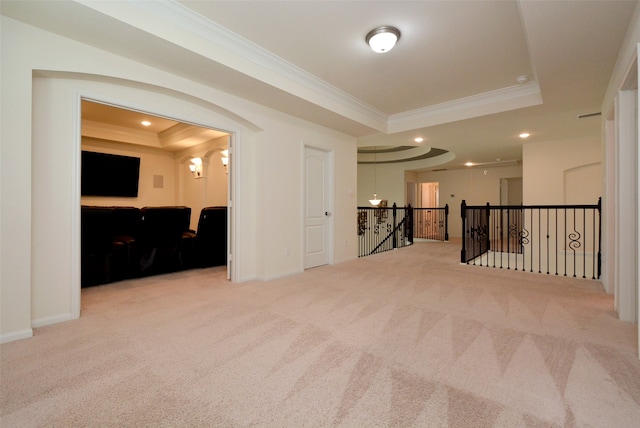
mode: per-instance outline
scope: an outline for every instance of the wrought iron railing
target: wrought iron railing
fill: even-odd
[[[469,206],[463,201],[461,207],[463,241],[462,242],[461,263],[550,274],[597,279],[601,276],[601,200],[595,205],[546,205],[524,206]]]
[[[392,207],[358,207],[357,220],[357,231],[359,238],[359,249],[358,256],[362,257],[411,245],[413,244],[413,209],[410,205],[407,207],[399,207],[394,203]]]
[[[441,208],[413,208],[414,228],[414,238],[441,241],[449,241],[448,226],[448,219],[449,209],[448,204]]]

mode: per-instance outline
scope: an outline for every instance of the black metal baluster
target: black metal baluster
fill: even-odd
[[[497,220],[499,220],[499,216],[498,215],[493,215],[492,217],[493,227],[490,229],[494,231],[493,238],[494,245],[493,258],[493,266],[495,269],[496,265],[496,254],[498,249],[497,240],[496,242],[497,231],[496,226],[497,228]],[[495,214],[495,208],[494,210],[494,214]]]
[[[461,209],[462,231],[462,240],[461,259],[461,263],[466,263],[466,239],[467,241],[466,232],[466,203],[464,199],[461,203]]]
[[[574,273],[573,277],[577,277],[577,260],[579,256],[578,252],[575,250],[581,246],[580,240],[581,236],[578,230],[577,219],[577,210],[575,207],[573,210],[573,222],[574,226],[573,227],[575,234],[573,239],[575,249],[572,246],[573,252],[573,263],[574,267],[573,269]]]
[[[514,253],[516,254],[514,259],[515,261],[515,270],[518,271],[518,258],[517,254],[520,252],[524,253],[522,246],[521,236],[521,232],[522,228],[520,222],[521,224],[521,218],[524,222],[525,217],[522,217],[526,211],[520,211],[519,214],[521,216],[514,216],[514,229],[516,233],[515,238],[518,240],[514,244]],[[524,256],[523,258],[523,264],[524,262]]]
[[[538,234],[538,273],[541,273],[540,267],[541,259],[541,249],[542,245],[541,240],[541,210],[537,209],[538,215],[538,231],[537,236]],[[533,255],[532,258],[531,267],[530,271],[533,272]]]
[[[558,275],[558,208],[554,209],[555,213],[556,221],[556,240],[555,238],[556,246],[556,275]]]
[[[547,207],[546,214],[546,242],[547,248],[546,252],[547,256],[546,255],[547,261],[547,272],[545,273],[549,274],[549,264],[550,260],[549,253],[550,246],[549,241],[549,218],[550,212],[548,208]]]
[[[597,278],[601,278],[601,244],[602,240],[601,239],[602,229],[601,200],[601,196],[598,200],[597,208],[598,216],[598,246],[597,265],[598,263],[597,270]]]
[[[567,235],[567,215],[568,213],[566,207],[564,210],[564,250],[565,254],[564,259],[564,276],[567,276],[567,260],[568,256]]]
[[[448,223],[449,207],[447,203],[445,206],[445,241],[449,241],[448,227]]]
[[[512,237],[511,234],[511,218],[510,220],[511,210],[507,208],[507,229],[508,227],[507,234],[507,269],[510,270],[510,245]]]
[[[587,277],[587,210],[583,208],[582,211],[582,236],[584,236],[584,248],[582,251],[582,277],[585,278]]]

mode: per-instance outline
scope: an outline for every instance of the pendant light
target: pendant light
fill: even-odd
[[[378,147],[374,148],[374,192],[373,199],[369,200],[370,204],[375,207],[379,205],[381,201],[381,200],[377,198],[376,189],[376,179],[377,159],[377,148]]]

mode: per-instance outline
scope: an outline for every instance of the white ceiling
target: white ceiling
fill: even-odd
[[[515,85],[517,75],[533,74],[516,2],[443,2],[421,1],[408,2],[388,1],[259,1],[217,2],[188,0],[181,3],[328,83],[388,115],[395,114]],[[373,27],[392,24],[402,32],[397,47],[385,54],[376,54],[365,45],[365,36]]]
[[[525,130],[531,133],[530,142],[580,138],[600,138],[600,118],[578,119],[578,115],[599,112],[609,78],[637,1],[294,1],[68,2],[2,1],[2,14],[175,73],[358,137],[360,146],[408,146],[417,135],[426,138],[422,145],[448,150],[457,156],[445,166],[454,168],[468,161],[484,163],[502,159],[521,159],[522,142],[516,135]],[[395,49],[385,54],[374,54],[363,40],[368,31],[379,25],[393,25],[403,33]],[[515,78],[529,74],[530,81],[520,86]]]

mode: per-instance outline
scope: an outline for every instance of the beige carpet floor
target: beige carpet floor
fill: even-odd
[[[1,345],[1,427],[14,427],[377,427],[640,427],[640,362],[637,356],[637,325],[616,320],[612,296],[604,294],[598,281],[569,278],[460,265],[458,243],[418,243],[413,246],[332,266],[324,266],[276,281],[229,284],[220,268],[196,270],[91,288],[82,291],[82,317],[77,320],[37,329],[33,338]]]

